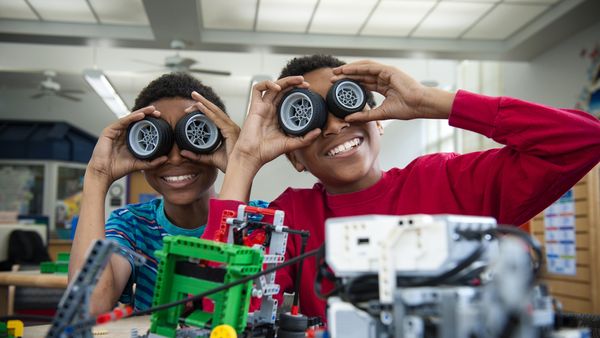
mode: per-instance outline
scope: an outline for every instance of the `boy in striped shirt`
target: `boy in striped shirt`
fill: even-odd
[[[140,267],[133,266],[133,262],[118,255],[112,256],[93,293],[90,312],[94,314],[105,312],[113,308],[117,301],[134,305],[137,310],[145,309],[151,306],[157,271],[157,262],[154,252],[162,248],[162,237],[169,235],[201,236],[207,219],[209,199],[215,195],[214,184],[218,170],[225,172],[228,154],[239,134],[239,127],[226,115],[224,104],[212,89],[189,75],[182,73],[170,73],[157,78],[141,91],[136,99],[133,112],[105,128],[99,138],[85,173],[81,211],[71,253],[69,279],[73,278],[84,262],[86,252],[90,244],[97,239],[110,239],[147,257],[147,264]],[[126,142],[126,132],[129,125],[148,116],[163,119],[172,127],[187,113],[200,110],[216,124],[225,140],[216,152],[208,155],[198,155],[186,150],[181,151],[175,143],[167,155],[148,161],[138,160],[129,152]],[[143,170],[146,181],[163,197],[144,203],[127,206],[112,213],[106,223],[104,217],[105,199],[109,186],[118,179],[137,170]],[[131,291],[136,283],[135,294]]]

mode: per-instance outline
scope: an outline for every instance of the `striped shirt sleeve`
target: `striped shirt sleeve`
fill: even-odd
[[[129,220],[130,212],[126,207],[112,212],[107,221],[105,227],[105,233],[106,239],[116,242],[122,247],[135,251],[136,247],[134,228],[133,224]],[[131,274],[127,284],[122,293],[119,302],[126,304],[133,304],[133,284],[135,280],[135,267],[133,257],[129,256],[124,257],[128,260],[131,267]]]

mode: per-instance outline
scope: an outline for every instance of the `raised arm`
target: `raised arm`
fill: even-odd
[[[455,100],[449,122],[452,126],[473,131],[493,139],[497,142],[506,145],[502,148],[458,156],[448,161],[446,165],[447,172],[454,177],[452,184],[456,198],[466,207],[486,210],[497,218],[500,222],[519,225],[529,220],[562,195],[596,165],[600,160],[600,121],[585,112],[554,108],[509,97],[490,97],[459,90]]]
[[[346,76],[361,81],[367,89],[381,93],[386,98],[379,107],[350,115],[345,119],[349,121],[366,121],[384,119],[447,118],[450,125],[481,134],[507,146],[499,149],[462,155],[455,154],[444,156],[445,160],[427,164],[423,170],[422,180],[415,183],[426,187],[433,177],[443,176],[447,181],[445,186],[453,201],[463,213],[495,216],[500,222],[519,225],[527,221],[559,197],[580,179],[600,161],[600,122],[589,114],[580,111],[559,109],[506,97],[491,97],[460,91],[456,94],[433,88],[427,88],[394,67],[383,65],[370,61],[361,61],[335,68],[333,81]],[[437,189],[444,189],[440,184]]]
[[[96,145],[85,173],[80,214],[70,257],[69,272],[69,280],[71,280],[84,264],[85,255],[91,243],[98,239],[105,239],[105,201],[107,190],[114,181],[134,171],[156,167],[165,161],[166,157],[158,158],[150,162],[137,160],[128,151],[125,140],[127,127],[132,123],[140,120],[149,115],[157,117],[161,114],[151,106],[136,111],[112,124],[104,129]],[[91,304],[91,312],[95,314],[110,310],[117,301],[131,274],[130,264],[122,257],[114,254],[98,282],[92,297]]]

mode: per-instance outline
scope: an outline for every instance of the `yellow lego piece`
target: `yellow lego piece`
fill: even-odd
[[[22,321],[20,320],[11,320],[7,321],[7,327],[8,331],[12,333],[15,338],[22,337],[23,337],[24,333],[24,325]]]
[[[237,338],[237,334],[233,327],[229,325],[225,324],[224,324],[216,326],[211,332],[210,337],[211,338]]]

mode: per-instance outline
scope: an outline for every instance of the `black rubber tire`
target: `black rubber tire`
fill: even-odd
[[[304,338],[306,337],[306,333],[303,331],[290,331],[279,329],[277,333],[277,337],[280,338]]]
[[[152,117],[145,117],[144,119],[136,122],[129,125],[126,137],[128,150],[137,158],[143,160],[152,160],[161,156],[166,155],[171,151],[173,144],[173,132],[170,125],[164,120]]]
[[[308,318],[303,315],[293,315],[288,312],[284,313],[281,313],[279,317],[279,322],[278,324],[279,328],[288,331],[298,331],[305,332],[308,327]]]
[[[363,110],[367,101],[367,94],[364,88],[357,81],[349,79],[342,79],[335,82],[327,93],[326,100],[329,111],[337,117],[341,119],[345,118],[346,116]]]
[[[294,136],[301,136],[316,128],[323,128],[326,123],[328,114],[326,104],[323,98],[319,95],[303,88],[295,88],[286,93],[282,98],[277,110],[279,123],[280,126],[286,134]]]
[[[206,115],[199,111],[195,111],[187,114],[177,122],[174,132],[175,136],[175,140],[178,146],[182,150],[187,150],[199,154],[207,154],[216,150],[220,145],[223,139],[219,129]]]

